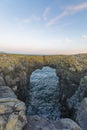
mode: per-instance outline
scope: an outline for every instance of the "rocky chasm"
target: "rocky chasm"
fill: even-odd
[[[61,104],[60,100],[64,97],[61,97],[60,92],[61,94],[61,89],[60,80],[58,76],[57,77],[56,69],[46,66],[41,69],[36,69],[38,70],[33,71],[30,77],[30,83],[28,88],[29,92],[28,91],[29,95],[28,94],[29,99],[27,103],[28,104],[27,111],[28,121],[29,119],[30,124],[28,124],[28,129],[35,129],[39,130],[40,128],[43,130],[45,129],[45,124],[46,126],[47,124],[46,129],[48,128],[48,130],[52,129],[53,130],[62,130],[63,128],[67,130],[68,130],[69,127],[69,130],[79,130],[81,129],[78,125],[76,126],[72,120],[68,119],[69,118],[76,120],[81,126],[82,127],[82,130],[86,130],[87,126],[86,124],[87,118],[87,112],[85,107],[86,103],[86,98],[84,99],[85,94],[86,90],[86,86],[82,83],[86,78],[86,76],[81,79],[81,82],[77,90],[74,95],[69,98],[63,102]],[[66,119],[61,119],[62,116],[62,118],[64,117]],[[83,101],[81,105],[81,103],[82,99]],[[83,103],[84,101],[85,103]],[[83,111],[82,109],[83,107]],[[65,121],[65,125],[64,123]]]
[[[7,128],[11,130],[73,130],[87,130],[87,75],[87,58],[85,55],[67,56],[57,56],[45,57],[45,60],[43,60],[43,57],[36,57],[24,56],[2,55],[0,58],[0,97],[0,130],[7,130]],[[26,115],[25,103],[27,109],[27,113]],[[15,98],[11,100],[12,96],[13,97]],[[47,85],[49,87],[44,87]],[[43,98],[43,97],[47,97],[48,98]],[[82,58],[83,60],[80,59]],[[38,92],[39,89],[39,94]],[[36,103],[35,105],[33,104]]]
[[[28,102],[29,104],[27,112],[30,115],[37,115],[47,117],[47,118],[55,120],[59,118],[60,117],[60,113],[59,108],[60,105],[58,101],[59,93],[60,86],[59,85],[59,77],[57,77],[56,73],[56,69],[54,69],[50,67],[43,67],[40,71],[40,69],[35,70],[31,75],[30,79],[29,94],[29,102]]]

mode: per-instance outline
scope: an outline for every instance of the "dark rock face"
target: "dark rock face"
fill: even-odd
[[[79,107],[81,102],[84,98],[85,96],[86,98],[87,90],[87,76],[83,76],[85,77],[81,78],[80,84],[77,90],[73,96],[69,99],[68,100],[68,106],[71,108],[78,109],[78,107]]]
[[[6,85],[4,80],[2,76],[0,76],[0,86],[5,86]]]
[[[60,113],[59,108],[60,105],[58,101],[59,91],[60,88],[59,83],[59,79],[56,74],[56,70],[52,68],[48,67],[43,67],[42,70],[39,70],[39,69],[33,72],[30,78],[30,84],[29,95],[30,97],[28,110],[28,114],[33,115],[37,114],[38,115],[45,116],[43,117],[48,117],[50,119],[54,119],[54,120],[60,117]]]

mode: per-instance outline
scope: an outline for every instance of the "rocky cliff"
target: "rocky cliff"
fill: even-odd
[[[63,55],[57,56],[30,56],[18,55],[0,54],[0,86],[2,90],[2,86],[9,86],[14,93],[18,97],[14,99],[18,101],[16,102],[20,102],[18,99],[26,103],[26,99],[30,98],[28,96],[29,89],[28,88],[30,85],[30,77],[33,71],[37,69],[41,69],[44,66],[48,66],[56,69],[56,74],[59,78],[59,82],[60,90],[59,97],[57,100],[59,101],[61,114],[61,118],[70,118],[76,120],[76,117],[78,109],[77,107],[79,103],[79,107],[80,105],[82,100],[86,97],[87,97],[87,84],[86,80],[87,74],[87,54],[78,55],[68,56],[61,56]],[[10,109],[5,111],[12,111],[11,116],[13,112],[14,113],[11,109],[15,107],[14,106],[15,101],[10,101],[9,100],[10,105],[12,102],[13,106],[12,108],[8,107]],[[5,124],[5,127],[7,127],[5,122],[4,117],[1,117],[1,124]],[[6,116],[6,123],[8,119]],[[3,91],[1,95],[3,96]],[[7,103],[8,101],[6,101],[6,105]],[[9,119],[10,121],[10,116]]]
[[[62,98],[61,101],[65,100],[65,98],[69,98],[69,97],[73,96],[73,95],[77,89],[79,87],[81,78],[82,78],[87,75],[87,54],[66,56],[61,56],[63,55],[57,56],[32,56],[18,55],[0,54],[0,86],[5,85],[10,87],[14,91],[18,98],[24,101],[26,100],[27,87],[29,86],[31,72],[32,73],[34,70],[42,68],[44,66],[48,66],[56,69],[56,72],[58,76],[60,81],[59,81],[61,86],[61,90],[60,97],[62,94]],[[68,88],[68,92],[67,90]]]

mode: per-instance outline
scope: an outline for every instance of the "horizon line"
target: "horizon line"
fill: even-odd
[[[18,52],[20,53],[16,52],[10,52],[0,51],[0,54],[11,54],[16,55],[14,54],[21,55],[31,55],[32,56],[33,55],[40,56],[53,55],[74,55],[87,54],[87,52],[83,52],[77,53],[79,52],[75,53],[58,53],[54,54],[54,53],[47,54],[43,53],[44,54],[34,53],[35,54],[31,53],[22,53]]]

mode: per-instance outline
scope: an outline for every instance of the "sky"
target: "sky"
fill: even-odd
[[[87,53],[87,0],[0,0],[0,51],[1,51],[13,53],[36,54],[70,54],[83,53]]]

